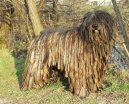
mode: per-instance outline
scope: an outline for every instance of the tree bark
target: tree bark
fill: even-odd
[[[22,4],[17,0],[13,0],[12,3],[13,1],[13,6],[15,11],[14,12],[15,17],[14,15],[14,21],[19,21],[17,22],[13,22],[12,24],[14,28],[18,27],[19,27],[19,29],[17,28],[17,31],[21,33],[19,34],[25,34],[26,36],[27,38],[28,36],[28,42],[31,40],[34,35],[34,31],[30,20],[29,15],[27,11],[28,8],[26,8],[27,6],[23,4]],[[13,35],[18,33],[15,33],[15,30],[13,31],[14,33]],[[24,21],[26,22],[21,22]]]
[[[36,36],[40,35],[40,32],[43,31],[43,26],[40,19],[36,5],[37,4],[33,1],[35,0],[25,0],[27,5],[28,10],[30,19],[32,24],[35,35]]]
[[[121,34],[125,42],[124,45],[125,50],[129,58],[129,41],[126,31],[124,27],[124,23],[123,23],[121,14],[116,2],[116,0],[112,0],[113,5],[114,9],[115,12],[118,20],[121,32]]]

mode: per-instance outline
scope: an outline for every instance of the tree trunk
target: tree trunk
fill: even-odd
[[[13,4],[15,12],[14,10],[14,12],[15,18],[14,16],[14,21],[18,21],[19,22],[14,22],[12,23],[14,28],[18,27],[19,27],[19,29],[17,28],[17,31],[21,33],[19,34],[26,34],[26,37],[28,37],[27,41],[28,39],[28,43],[32,38],[34,35],[34,31],[30,20],[28,12],[27,11],[27,7],[26,9],[27,6],[23,4],[22,4],[17,0],[13,0]],[[13,35],[18,33],[14,31],[13,30],[14,34]],[[25,21],[27,22],[22,22]]]
[[[27,5],[28,10],[30,19],[34,30],[35,36],[36,36],[40,35],[40,32],[43,31],[43,26],[40,19],[36,5],[37,4],[33,1],[35,0],[25,0]]]
[[[125,29],[124,26],[122,19],[122,17],[120,13],[120,11],[117,5],[116,0],[112,0],[113,5],[114,9],[115,12],[118,20],[121,31],[121,34],[125,42],[124,45],[125,50],[129,58],[129,40]]]

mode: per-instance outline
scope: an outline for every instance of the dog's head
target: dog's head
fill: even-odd
[[[94,42],[92,41],[98,42],[103,40],[106,41],[110,42],[113,36],[114,21],[112,16],[108,13],[104,11],[93,11],[95,12],[90,12],[86,13],[83,19],[81,27],[81,36],[84,36],[82,37],[89,41],[90,41]]]

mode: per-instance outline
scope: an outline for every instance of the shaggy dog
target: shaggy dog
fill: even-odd
[[[59,30],[53,30],[45,31],[38,37],[32,41],[29,47],[27,55],[24,73],[23,89],[29,89],[34,86],[38,86],[41,87],[49,81],[55,77],[55,79],[58,78],[58,71],[63,72],[64,77],[68,79],[69,88],[71,92],[79,96],[80,97],[84,97],[90,93],[91,92],[95,92],[103,88],[103,83],[106,67],[107,69],[108,60],[111,50],[113,41],[114,33],[114,21],[112,16],[108,13],[104,11],[93,11],[95,12],[90,12],[86,13],[80,26],[75,28]]]

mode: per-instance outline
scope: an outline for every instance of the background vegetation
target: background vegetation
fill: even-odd
[[[118,33],[115,51],[115,55],[113,50],[113,56],[109,65],[109,69],[106,74],[108,74],[106,78],[108,87],[107,87],[101,92],[97,94],[90,94],[90,96],[84,99],[81,99],[76,96],[74,96],[68,91],[64,89],[61,82],[54,83],[50,83],[45,86],[41,89],[37,90],[33,89],[29,91],[24,91],[26,92],[20,90],[20,86],[22,81],[22,73],[24,69],[24,66],[27,48],[32,39],[39,35],[44,30],[52,28],[62,28],[75,26],[79,26],[83,16],[86,12],[96,10],[104,10],[109,12],[116,17],[112,5],[102,5],[102,3],[98,4],[95,2],[90,3],[85,0],[62,0],[63,2],[60,0],[1,0],[0,3],[0,104],[128,104],[129,100],[129,84],[128,55],[125,50],[124,44],[126,43],[120,34],[119,24],[118,27]],[[128,13],[129,5],[129,0],[121,0],[118,4],[119,8],[121,12],[124,24],[127,34],[129,33],[129,11]],[[120,67],[118,62],[122,63],[122,67]],[[31,11],[36,11],[32,14]],[[30,6],[33,7],[30,10]]]

